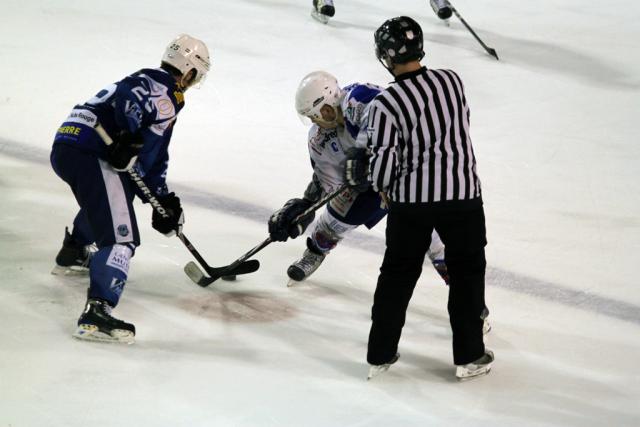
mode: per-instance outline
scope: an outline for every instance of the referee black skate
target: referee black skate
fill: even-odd
[[[484,291],[486,230],[480,182],[476,170],[476,162],[469,132],[469,111],[462,81],[456,73],[450,70],[427,69],[420,62],[424,56],[422,31],[417,22],[407,16],[387,20],[375,33],[376,55],[396,80],[372,102],[369,118],[367,155],[354,157],[347,161],[346,179],[352,186],[370,180],[375,190],[384,194],[389,203],[386,236],[386,249],[375,292],[367,359],[372,366],[369,377],[384,371],[399,358],[398,345],[409,301],[421,272],[424,259],[434,227],[445,245],[445,258],[450,280],[448,308],[453,335],[453,353],[457,379],[461,380],[488,374],[494,354],[484,346],[482,313],[485,307]]]

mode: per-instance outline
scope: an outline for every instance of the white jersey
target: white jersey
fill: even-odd
[[[368,119],[369,103],[382,91],[381,87],[369,84],[361,84],[355,83],[344,88],[345,95],[341,101],[340,106],[344,116],[345,124],[334,129],[323,129],[315,124],[309,129],[308,140],[309,152],[315,175],[325,193],[332,192],[344,183],[344,169],[346,161],[346,152],[353,147],[366,147],[367,138],[366,131]]]

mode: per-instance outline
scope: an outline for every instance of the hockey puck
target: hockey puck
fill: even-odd
[[[221,279],[225,281],[235,281],[236,279],[236,275],[231,275],[227,276],[222,276],[222,278]]]

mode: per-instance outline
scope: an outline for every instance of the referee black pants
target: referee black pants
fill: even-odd
[[[432,230],[436,229],[445,245],[445,260],[450,278],[448,308],[453,336],[453,348],[454,364],[461,365],[474,361],[484,354],[481,312],[485,308],[484,293],[486,231],[484,213],[481,199],[470,201],[421,204],[392,203],[387,217],[386,240],[386,249],[377,284],[372,311],[372,325],[369,338],[367,360],[370,364],[377,365],[389,362],[396,354],[402,329],[405,323],[406,311],[416,283],[421,274],[424,258],[429,247]]]

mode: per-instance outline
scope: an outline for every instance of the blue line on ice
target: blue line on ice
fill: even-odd
[[[640,307],[621,301],[558,285],[489,266],[487,270],[487,282],[490,286],[494,286],[554,302],[634,323],[640,325]],[[183,200],[201,207],[244,218],[264,224],[271,213],[272,209],[222,195],[195,189],[185,185],[171,184],[171,188],[175,190]],[[49,165],[49,152],[38,148],[10,141],[0,139],[0,153],[10,157],[43,165]],[[377,253],[383,253],[384,245],[384,240],[378,236],[356,232],[351,234],[342,244]]]

